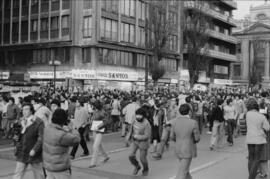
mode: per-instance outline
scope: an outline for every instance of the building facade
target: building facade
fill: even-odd
[[[270,88],[269,84],[270,80],[269,71],[269,67],[270,55],[269,57],[270,49],[270,4],[262,4],[264,5],[254,7],[250,7],[250,14],[241,22],[244,22],[243,26],[239,26],[236,31],[235,29],[234,36],[238,39],[237,50],[237,57],[239,61],[233,65],[232,75],[234,83],[239,84],[252,85],[250,79],[255,75],[251,73],[256,69],[256,74],[260,77],[261,83],[264,88]]]
[[[86,89],[96,87],[107,87],[125,89],[141,89],[144,83],[145,72],[145,20],[147,16],[147,5],[144,0],[64,0],[0,0],[0,80],[21,80],[22,74],[29,74],[30,80],[46,84],[52,81],[54,74],[50,62],[60,61],[61,65],[56,67],[56,77],[58,85],[66,85],[80,87]],[[232,10],[236,9],[236,2],[219,0],[214,3],[206,0],[205,13],[214,18],[211,26],[210,50],[209,55],[212,59],[207,72],[203,73],[202,82],[209,82],[207,78],[213,74],[215,78],[229,79],[230,63],[236,60],[235,50],[236,39],[231,36],[231,28],[235,26],[232,16]],[[181,3],[184,1],[170,0],[168,10],[175,21],[176,31],[169,37],[167,56],[160,62],[166,68],[166,74],[159,81],[162,86],[176,87],[181,76],[180,72],[187,67],[188,62],[181,58],[182,34],[180,23],[182,7],[191,8],[189,3]]]
[[[209,17],[208,28],[207,32],[209,35],[209,39],[207,44],[208,50],[207,55],[210,59],[210,61],[206,68],[207,69],[199,78],[199,82],[203,83],[224,84],[228,83],[228,79],[230,78],[231,64],[237,61],[236,54],[236,49],[237,39],[232,36],[232,30],[236,25],[235,21],[232,16],[232,12],[237,8],[236,2],[232,1],[219,0],[217,1],[204,1],[203,4],[200,0],[200,5],[196,5],[197,1],[184,1],[184,7],[188,10],[196,10],[196,8],[200,8],[199,10],[204,12]],[[187,62],[184,55],[184,67],[187,66]]]
[[[50,61],[60,61],[61,65],[56,68],[56,77],[59,85],[66,84],[67,81],[71,81],[73,86],[78,86],[86,88],[101,87],[106,87],[126,89],[134,89],[143,86],[145,61],[145,32],[144,30],[147,7],[146,2],[139,0],[112,0],[108,1],[94,0],[83,0],[79,1],[67,0],[0,0],[0,42],[1,46],[0,51],[1,74],[10,74],[3,77],[12,79],[28,72],[31,80],[41,83],[46,83],[52,80],[54,75],[53,71],[53,67],[49,65]],[[179,45],[180,26],[178,24],[178,2],[173,0],[169,5],[169,10],[175,17],[175,21],[177,29],[177,33],[172,35],[168,43],[168,56],[161,61],[166,70],[166,75],[159,81],[167,85],[176,86],[178,81],[179,59],[180,54]]]

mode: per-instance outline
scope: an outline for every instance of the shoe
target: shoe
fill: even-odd
[[[212,145],[210,148],[210,151],[213,151],[214,149],[214,147]]]
[[[212,133],[213,132],[209,131],[205,133],[211,135]]]
[[[109,159],[110,161],[110,157],[106,157],[103,161],[103,163],[106,163]]]
[[[89,156],[89,152],[88,154],[84,154],[80,155],[80,157],[84,157]]]
[[[91,165],[87,168],[95,168],[97,166],[95,165]]]
[[[257,175],[261,178],[266,178],[267,176],[267,174],[258,173],[260,174]]]
[[[151,157],[157,160],[161,160],[162,158],[163,157],[159,154],[157,154]]]
[[[137,175],[141,168],[139,165],[136,167],[135,168],[133,172],[133,175]]]
[[[129,143],[125,143],[125,147],[127,148],[131,145]]]
[[[76,158],[74,156],[70,156],[70,160],[74,160]]]
[[[229,146],[233,146],[233,143],[229,143]]]
[[[143,170],[142,172],[142,176],[148,176],[149,170]]]

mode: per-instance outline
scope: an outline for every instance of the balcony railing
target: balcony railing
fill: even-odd
[[[235,1],[231,0],[221,0],[222,2],[234,8],[235,9],[237,9],[237,3]]]
[[[236,38],[232,36],[221,33],[214,30],[209,30],[211,29],[207,30],[209,35],[212,37],[226,41],[228,41],[235,44],[237,43],[237,38]]]
[[[209,50],[208,53],[209,51],[208,55],[215,58],[222,59],[229,61],[237,61],[237,59],[236,55],[234,55],[218,51],[214,50]]]
[[[211,49],[207,49],[206,52],[204,48],[203,50],[202,48],[201,53],[206,55],[207,56],[214,58],[221,59],[229,61],[234,61],[232,62],[238,61],[237,58],[237,56],[235,55],[230,54],[216,50]],[[186,43],[183,47],[183,53],[187,53],[188,47]]]
[[[194,2],[196,1],[185,1],[184,3],[184,7],[187,8],[196,8],[201,10],[207,14],[224,22],[229,23],[234,26],[236,26],[235,20],[229,16],[216,11],[212,9],[210,9],[209,4],[205,3],[199,3],[201,4]]]

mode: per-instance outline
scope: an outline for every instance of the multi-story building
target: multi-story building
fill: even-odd
[[[54,76],[53,67],[48,64],[51,62],[60,61],[61,65],[56,68],[57,85],[62,85],[71,80],[73,86],[87,87],[97,87],[108,86],[112,88],[133,89],[143,85],[144,78],[145,56],[145,33],[144,28],[147,9],[146,3],[142,0],[28,0],[0,0],[0,70],[3,78],[17,79],[24,75],[21,74],[29,73],[30,79],[33,81],[46,83],[52,80]],[[179,75],[178,76],[180,54],[179,45],[180,24],[178,19],[179,11],[178,1],[172,0],[168,9],[175,17],[175,22],[177,29],[176,33],[172,35],[168,44],[168,55],[161,62],[165,67],[166,73],[160,82],[169,85],[176,86]]]
[[[208,48],[206,55],[210,58],[210,62],[206,69],[206,73],[202,73],[205,77],[199,77],[199,82],[205,83],[209,83],[211,81],[215,84],[227,84],[230,77],[231,66],[232,62],[237,62],[236,53],[236,49],[237,39],[232,36],[232,28],[236,26],[235,22],[232,16],[232,11],[237,8],[236,2],[229,0],[204,1],[202,4],[201,0],[198,5],[196,0],[191,1],[184,1],[184,7],[189,10],[198,10],[203,11],[205,15],[209,17],[209,28],[207,33],[209,33]],[[186,67],[188,62],[185,59],[185,53],[184,55],[184,67]]]

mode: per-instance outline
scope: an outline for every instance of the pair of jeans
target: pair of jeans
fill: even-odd
[[[264,144],[248,144],[248,162],[249,178],[247,179],[256,179],[257,173],[258,168],[260,164],[261,155],[263,151]]]
[[[199,128],[200,134],[202,134],[203,124],[203,118],[202,114],[195,114],[195,118],[198,124]]]
[[[236,120],[232,119],[229,119],[226,121],[227,123],[228,136],[227,141],[228,143],[233,144],[233,138],[234,130],[236,127]]]
[[[163,127],[161,138],[160,144],[158,146],[157,151],[157,155],[162,156],[162,155],[164,151],[165,146],[168,140],[169,140],[170,134],[170,127],[168,126],[164,126],[166,127]]]
[[[84,127],[80,127],[78,130],[78,131],[80,135],[81,141],[80,139],[80,144],[83,149],[85,155],[88,155],[89,153],[89,152],[85,139],[84,135],[85,129]],[[79,146],[79,144],[75,146],[74,146],[72,150],[70,155],[73,157],[75,157],[77,151]]]
[[[26,172],[26,170],[28,166],[29,165],[30,165],[32,172],[33,170],[34,178],[37,179],[45,179],[42,163],[36,163],[28,164],[20,162],[17,162],[16,166],[15,173],[13,176],[13,179],[23,179]]]
[[[143,171],[148,171],[149,169],[147,158],[148,149],[140,149],[138,144],[134,142],[131,145],[131,152],[129,156],[129,159],[132,165],[135,165],[133,166],[138,167],[139,165],[139,163],[136,158],[136,153],[138,149],[140,152],[140,160],[143,167]]]
[[[180,163],[178,172],[176,176],[176,179],[192,179],[191,175],[189,169],[190,171],[190,166],[192,159],[193,158],[179,158],[179,161]]]
[[[223,123],[218,121],[214,121],[213,127],[212,130],[212,134],[210,144],[212,147],[216,145],[219,146],[221,144],[223,136]]]
[[[46,171],[47,176],[46,179],[71,179],[71,174],[70,170],[68,170],[60,172],[51,172],[47,170]]]
[[[112,132],[117,132],[118,130],[120,120],[120,116],[118,115],[111,115],[112,122],[111,126]]]
[[[94,138],[93,149],[93,153],[91,161],[91,165],[96,165],[98,157],[99,151],[105,159],[109,157],[108,156],[105,151],[102,145],[102,140],[103,134],[99,132],[94,132],[93,134]]]

